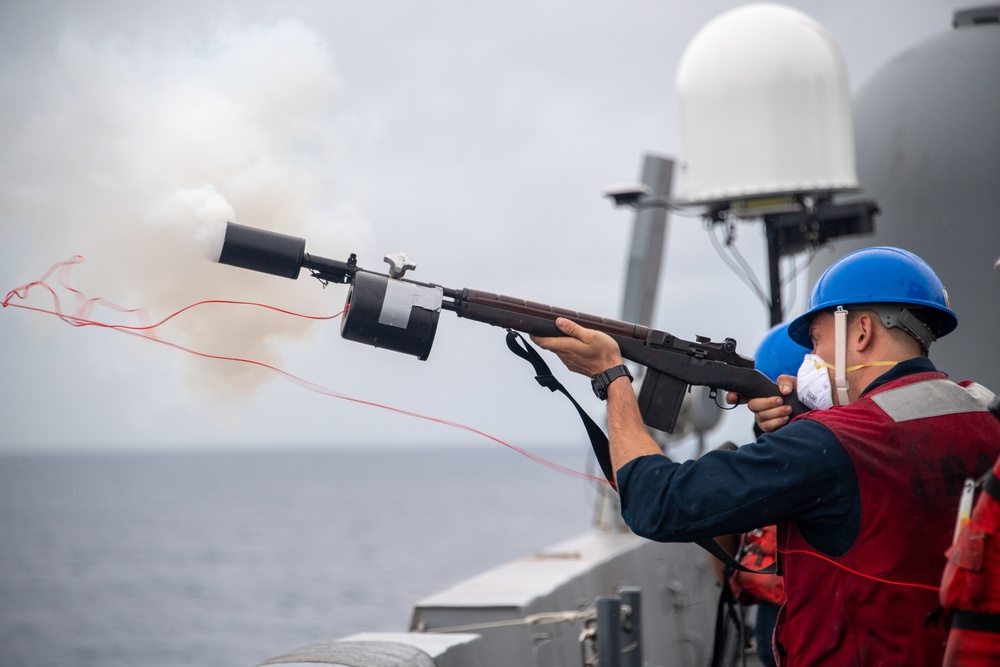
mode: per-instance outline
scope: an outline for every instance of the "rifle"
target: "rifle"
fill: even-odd
[[[345,263],[305,253],[304,239],[228,222],[218,262],[296,280],[303,267],[323,283],[349,284],[345,313],[341,323],[341,335],[345,339],[428,359],[441,310],[453,311],[459,317],[537,336],[563,336],[554,324],[557,317],[565,317],[591,329],[602,331],[617,341],[622,357],[647,368],[637,402],[646,425],[667,432],[673,432],[685,393],[691,385],[735,392],[747,398],[782,396],[774,382],[755,369],[753,360],[736,353],[737,341],[728,337],[720,344],[700,335],[693,342],[648,327],[473,289],[455,289],[404,279],[405,272],[416,267],[402,254],[385,257],[390,269],[387,275],[359,268],[353,252]],[[806,410],[793,394],[783,398],[796,415]]]

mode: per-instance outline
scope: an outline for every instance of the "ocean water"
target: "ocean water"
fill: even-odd
[[[305,644],[333,640],[359,631],[407,631],[414,602],[464,578],[589,530],[595,493],[592,483],[555,472],[503,447],[488,449],[480,445],[446,450],[269,451],[0,456],[0,667],[128,667],[251,666]],[[577,471],[588,467],[585,451],[536,451]]]

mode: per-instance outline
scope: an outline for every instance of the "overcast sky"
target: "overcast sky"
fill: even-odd
[[[617,318],[633,215],[600,198],[605,185],[638,179],[643,153],[679,156],[674,77],[683,49],[701,26],[738,2],[609,1],[476,3],[457,0],[359,2],[41,2],[0,4],[0,293],[38,278],[55,262],[84,255],[70,276],[78,290],[130,308],[144,308],[154,321],[201,299],[245,299],[321,316],[339,312],[347,291],[303,277],[295,282],[213,264],[202,254],[204,237],[225,219],[305,237],[312,253],[341,260],[354,251],[363,267],[381,270],[383,254],[404,251],[419,264],[414,279],[517,296]],[[460,430],[312,392],[278,375],[231,362],[208,361],[138,338],[92,327],[77,329],[46,315],[8,307],[0,312],[3,351],[0,451],[283,446],[425,445],[500,446]],[[257,358],[336,393],[467,425],[526,449],[547,443],[586,448],[584,433],[569,403],[535,385],[530,367],[507,352],[501,330],[443,314],[428,362],[342,340],[337,322],[315,323],[247,308],[211,306],[183,315],[160,331],[161,338],[210,353]],[[767,329],[767,311],[717,257],[698,219],[672,217],[654,325],[684,338],[734,336],[748,356]],[[895,55],[949,28],[952,12],[969,3],[923,0],[817,2],[789,2],[825,25],[843,51],[853,91]],[[741,226],[739,246],[764,280],[766,268],[759,227]],[[750,416],[741,408],[711,438],[747,440]],[[595,416],[602,412],[585,378],[557,373]],[[26,303],[48,308],[52,301],[36,291]],[[124,317],[98,308],[103,319]]]

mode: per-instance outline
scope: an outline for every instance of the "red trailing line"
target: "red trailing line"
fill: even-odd
[[[330,320],[342,316],[347,308],[333,315],[323,316],[308,315],[261,303],[218,299],[203,300],[184,307],[151,324],[146,310],[141,308],[125,308],[100,297],[90,298],[69,284],[69,273],[72,267],[85,261],[83,256],[75,255],[68,260],[54,264],[41,278],[8,292],[1,306],[19,308],[54,316],[74,327],[94,326],[140,337],[203,358],[254,365],[274,372],[301,387],[318,394],[380,409],[466,431],[504,446],[538,463],[563,474],[608,484],[607,480],[568,468],[531,453],[490,434],[462,423],[426,415],[346,395],[304,379],[275,366],[253,359],[212,354],[193,349],[155,336],[155,329],[180,315],[197,307],[208,305],[237,305],[263,308],[291,316],[315,320]],[[138,325],[118,324],[92,319],[91,314],[96,306],[102,306],[121,313],[133,315],[145,323]],[[32,289],[38,287],[48,292],[54,301],[50,310],[11,301],[16,298],[24,302]],[[72,314],[65,314],[57,292],[48,282],[53,274],[57,274],[58,285],[75,296],[76,306]]]

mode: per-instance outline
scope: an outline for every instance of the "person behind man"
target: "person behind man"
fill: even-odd
[[[937,590],[965,477],[983,475],[1000,453],[1000,426],[986,410],[987,392],[977,385],[953,383],[926,358],[931,343],[958,326],[943,286],[931,268],[916,255],[896,248],[867,248],[841,258],[822,275],[812,291],[807,312],[789,324],[790,337],[813,350],[800,367],[796,382],[800,397],[813,410],[790,421],[788,408],[778,398],[750,400],[749,405],[765,435],[735,451],[710,451],[696,461],[672,462],[646,432],[632,386],[614,375],[623,361],[614,339],[561,318],[556,322],[564,337],[533,338],[538,345],[556,353],[570,370],[586,375],[607,395],[610,450],[625,521],[637,535],[664,542],[693,541],[777,524],[786,598],[775,632],[775,648],[781,665],[941,665],[945,628],[924,626],[925,617],[937,607]]]
[[[982,492],[970,514],[960,520],[955,541],[946,553],[948,561],[942,576],[940,598],[942,606],[948,613],[950,626],[943,667],[985,667],[996,665],[1000,659],[1000,457],[984,481]],[[994,401],[995,415],[1000,419],[1000,406]]]
[[[774,667],[776,662],[772,647],[773,633],[779,610],[785,599],[783,579],[778,573],[759,574],[736,570],[730,576],[729,584],[735,595],[743,604],[755,604],[757,608],[754,630],[757,655],[765,667]],[[796,373],[810,349],[792,340],[787,333],[789,324],[783,323],[770,328],[758,346],[754,356],[756,369],[776,383],[780,375],[790,375]],[[741,563],[751,569],[760,569],[770,564],[776,557],[776,526],[772,525],[753,530],[744,536],[744,553]],[[760,436],[762,432],[755,425],[756,436]]]

